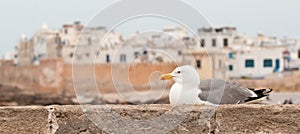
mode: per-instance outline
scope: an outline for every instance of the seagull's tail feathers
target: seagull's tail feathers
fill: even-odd
[[[256,95],[260,98],[262,97],[269,96],[269,93],[273,91],[273,89],[269,88],[265,88],[267,89],[263,89],[253,90]]]
[[[247,103],[258,103],[268,98],[269,94],[269,93],[273,91],[273,89],[269,88],[265,88],[267,89],[257,89],[259,90],[249,89],[251,90],[258,96],[256,97],[250,97],[246,100],[244,101]]]

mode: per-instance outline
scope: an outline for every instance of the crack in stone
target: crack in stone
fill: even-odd
[[[59,127],[59,125],[58,125],[56,117],[54,112],[55,110],[56,109],[52,106],[48,106],[47,108],[48,112],[48,121],[49,125],[48,132],[50,134],[55,134]]]

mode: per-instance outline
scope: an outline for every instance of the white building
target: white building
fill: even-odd
[[[25,65],[38,64],[40,59],[47,58],[62,58],[65,64],[108,64],[118,64],[122,63],[126,64],[137,63],[164,63],[193,64],[198,68],[198,72],[207,73],[207,76],[222,78],[226,74],[227,77],[263,77],[274,72],[286,71],[292,64],[298,66],[300,56],[299,52],[300,44],[300,40],[286,39],[281,40],[275,37],[258,34],[255,38],[246,34],[242,34],[237,32],[235,27],[207,28],[199,28],[197,37],[190,37],[187,30],[181,27],[165,27],[162,32],[156,32],[136,33],[124,42],[121,33],[110,31],[104,27],[84,27],[79,21],[73,24],[64,25],[60,30],[50,30],[45,24],[35,34],[32,38],[28,39],[23,37],[17,47],[15,56],[16,62],[20,65]],[[7,54],[8,59],[13,58],[12,54]],[[211,66],[206,66],[207,62],[211,62]]]
[[[279,72],[283,71],[284,67],[283,52],[284,48],[253,48],[250,50],[242,50],[235,52],[230,52],[228,55],[228,66],[227,77],[232,77],[237,78],[241,77],[262,78],[266,76],[275,72]]]
[[[199,41],[196,47],[197,48],[214,49],[218,49],[231,47],[231,44],[233,44],[234,39],[237,34],[236,32],[236,28],[232,27],[222,27],[220,28],[200,28],[198,31],[198,39]]]
[[[106,37],[106,33],[108,33],[108,31],[105,27],[85,28],[80,22],[76,22],[73,24],[69,24],[63,25],[62,29],[56,30],[49,29],[45,24],[36,32],[32,38],[28,39],[23,35],[16,48],[17,54],[17,61],[18,65],[38,65],[41,59],[52,58],[62,58],[65,64],[72,64],[74,59],[76,63],[83,64],[91,63],[96,60],[96,54],[100,53],[101,49],[109,48],[113,48],[119,45],[123,41],[121,33],[111,32]]]
[[[261,33],[260,32],[257,36],[256,45],[259,46],[263,47],[266,46],[279,46],[283,45],[281,40],[279,38],[272,36],[268,36]]]
[[[48,26],[44,24],[43,24],[40,30],[37,31],[32,38],[33,42],[33,45],[34,57],[33,61],[35,65],[38,65],[40,60],[42,59],[49,58],[57,58],[61,57],[61,41],[59,35],[59,31],[48,29]]]
[[[287,58],[283,53],[286,49],[286,45],[279,39],[275,37],[260,34],[256,37],[252,37],[246,34],[241,34],[236,32],[236,28],[232,27],[222,27],[220,28],[203,28],[199,29],[198,38],[199,39],[198,43],[194,48],[194,50],[198,50],[205,49],[207,53],[211,53],[217,51],[221,51],[225,58],[223,58],[221,62],[227,66],[225,66],[226,72],[226,77],[246,77],[259,78],[264,77],[275,72],[280,72],[285,70],[289,65],[289,57]],[[217,69],[212,69],[216,72],[220,72]]]
[[[162,63],[175,62],[180,64],[184,62],[182,54],[185,50],[184,51],[185,47],[182,41],[178,41],[178,38],[170,34],[163,33],[157,32],[150,32],[146,33],[137,33],[126,41],[121,45],[116,48],[112,49],[108,49],[102,48],[97,59],[100,61],[97,63],[111,63],[115,64],[122,63],[130,63],[128,64],[137,63]]]
[[[19,42],[16,47],[17,55],[17,64],[23,66],[32,65],[34,62],[34,49],[33,40],[31,39],[26,39],[28,38],[24,35],[23,34]]]

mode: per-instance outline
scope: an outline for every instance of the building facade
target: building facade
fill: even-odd
[[[40,59],[52,59],[59,58],[63,59],[65,64],[124,64],[147,63],[157,64],[164,63],[176,63],[180,65],[190,64],[195,66],[200,75],[200,79],[213,78],[238,78],[242,77],[261,78],[273,73],[285,71],[294,66],[298,68],[300,64],[299,60],[300,56],[300,42],[295,39],[279,39],[275,37],[259,34],[255,37],[237,32],[235,27],[205,28],[199,28],[197,36],[190,36],[188,31],[181,27],[166,27],[160,32],[154,32],[136,33],[124,41],[121,33],[110,31],[104,27],[84,27],[79,21],[73,24],[69,24],[63,25],[61,29],[56,30],[50,29],[44,25],[35,33],[33,37],[28,39],[23,36],[18,44],[14,53],[6,56],[6,59],[14,59],[16,65],[24,66],[25,65],[39,65]]]

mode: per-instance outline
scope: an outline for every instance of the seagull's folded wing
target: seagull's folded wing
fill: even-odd
[[[198,95],[201,100],[209,102],[213,104],[233,104],[242,103],[246,101],[249,97],[253,96],[253,94],[251,90],[234,83],[227,82],[223,80],[217,79],[211,79],[207,80],[201,80],[200,83],[200,89],[202,92]]]

